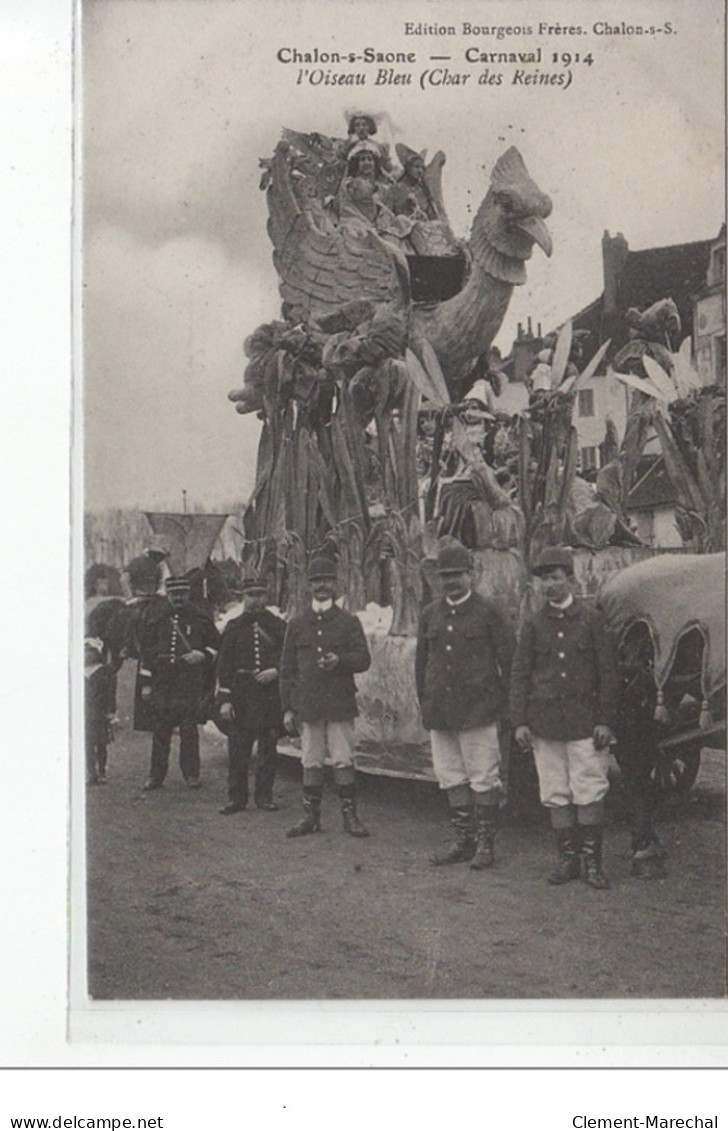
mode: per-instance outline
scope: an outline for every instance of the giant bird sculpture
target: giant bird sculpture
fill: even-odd
[[[444,155],[438,152],[423,171],[430,199],[437,203],[436,218],[415,209],[397,212],[390,179],[368,176],[337,157],[336,146],[322,147],[317,137],[286,131],[264,172],[270,236],[282,303],[281,320],[259,327],[244,343],[248,360],[242,388],[228,394],[239,413],[257,412],[263,421],[255,488],[245,516],[246,540],[256,568],[265,571],[273,553],[278,573],[294,588],[278,597],[295,607],[300,595],[294,589],[302,567],[298,557],[333,539],[339,550],[340,585],[356,608],[366,599],[388,602],[381,563],[389,553],[395,633],[415,624],[421,585],[418,563],[422,551],[417,460],[418,412],[422,395],[438,412],[438,435],[444,428],[449,405],[456,403],[501,326],[514,286],[526,282],[526,264],[536,243],[550,256],[552,242],[545,224],[552,203],[530,177],[520,153],[511,147],[497,160],[466,244],[454,239],[446,215],[440,186]],[[424,302],[414,281],[424,262],[438,283],[448,276],[447,299]],[[465,269],[465,279],[452,287],[453,267]],[[416,247],[443,248],[443,254],[418,254]]]
[[[424,339],[433,347],[449,388],[454,391],[474,360],[487,352],[503,321],[514,286],[526,282],[526,264],[536,243],[550,256],[552,239],[544,222],[551,212],[551,200],[531,179],[519,151],[512,146],[497,161],[492,172],[489,188],[476,214],[465,248],[469,272],[462,290],[449,300],[425,307],[412,304],[407,259],[401,247],[366,223],[336,223],[319,207],[312,206],[313,194],[303,192],[293,173],[288,144],[280,144],[271,160],[267,197],[269,212],[268,228],[287,321],[311,323],[353,299],[367,299],[409,313],[410,343],[416,351],[418,341]],[[442,202],[441,179],[444,155],[439,151],[428,165],[425,175],[433,199]]]

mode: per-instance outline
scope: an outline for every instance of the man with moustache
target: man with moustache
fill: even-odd
[[[311,607],[290,621],[286,632],[281,663],[281,697],[284,725],[289,734],[300,730],[303,773],[303,818],[285,833],[290,838],[320,832],[325,762],[328,757],[333,764],[334,777],[341,803],[344,832],[355,837],[370,836],[357,815],[354,758],[353,760],[354,720],[357,714],[355,674],[369,669],[370,653],[359,618],[335,605],[336,567],[329,559],[320,556],[313,559],[308,574],[312,595]]]
[[[263,580],[253,577],[242,581],[243,612],[227,624],[223,632],[217,667],[218,686],[216,696],[218,715],[227,733],[229,761],[228,776],[228,802],[218,812],[226,816],[245,810],[249,797],[248,773],[253,746],[257,742],[257,756],[254,787],[254,803],[262,811],[277,811],[272,794],[276,773],[277,741],[282,729],[279,683],[279,667],[286,627],[285,621],[266,608],[267,587]]]
[[[193,789],[200,788],[199,724],[202,720],[203,702],[210,686],[219,644],[219,634],[210,616],[190,602],[190,579],[186,577],[169,577],[165,582],[166,597],[152,600],[139,627],[140,663],[138,678],[141,702],[150,710],[153,740],[149,776],[143,788],[147,792],[162,788],[168,769],[172,735],[178,727],[180,739],[180,768],[186,784]]]
[[[499,723],[503,716],[513,650],[513,633],[508,621],[495,604],[474,591],[471,555],[465,547],[456,542],[439,550],[436,567],[444,594],[424,609],[419,623],[415,667],[416,683],[424,727],[430,730],[434,770],[441,789],[446,792],[455,840],[446,850],[431,855],[433,865],[446,865],[469,861],[475,871],[492,867],[501,793]]]

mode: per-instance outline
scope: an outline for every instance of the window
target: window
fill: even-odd
[[[582,417],[589,417],[594,416],[594,394],[592,389],[584,389],[577,392],[578,415]]]
[[[597,469],[598,464],[597,455],[597,448],[594,446],[580,448],[580,460],[582,472],[590,471]]]
[[[717,248],[713,250],[712,261],[712,279],[713,285],[717,285],[725,281],[726,271],[726,248]]]

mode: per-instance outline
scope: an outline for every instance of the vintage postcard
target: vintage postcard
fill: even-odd
[[[651,1044],[716,1043],[726,998],[725,629],[725,11],[723,1],[425,0],[82,0],[78,25],[78,236],[76,399],[84,426],[75,579],[71,1039],[132,1039],[138,1017],[162,1039],[303,1044],[355,1034],[360,1045],[409,1038],[421,1043],[577,1045],[586,1010],[594,1040]]]

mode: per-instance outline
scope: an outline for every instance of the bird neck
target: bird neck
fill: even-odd
[[[456,296],[423,313],[421,331],[430,343],[443,364],[446,380],[459,373],[460,368],[489,348],[502,323],[512,294],[513,284],[499,279],[474,262],[467,284]]]

